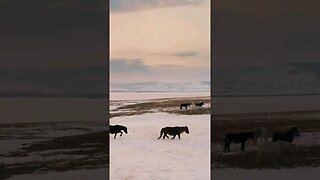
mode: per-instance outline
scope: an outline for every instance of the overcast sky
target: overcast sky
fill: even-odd
[[[106,1],[102,0],[30,0],[26,1],[22,0],[0,0],[0,68],[16,68],[39,69],[44,70],[51,69],[75,68],[79,67],[97,65],[107,65],[107,60],[106,53],[107,47],[106,28]]]
[[[210,5],[209,0],[114,0],[110,0],[111,9],[110,20],[110,68],[111,76],[110,81],[113,83],[154,82],[176,82],[205,81],[210,79]]]
[[[230,66],[255,65],[263,66],[279,64],[307,62],[320,63],[320,25],[319,21],[320,17],[320,1],[316,0],[258,0],[214,0],[213,23],[213,60],[215,68]]]

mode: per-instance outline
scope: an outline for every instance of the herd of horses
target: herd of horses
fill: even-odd
[[[277,152],[284,151],[291,151],[295,148],[293,144],[292,143],[294,139],[294,137],[299,136],[300,136],[300,134],[297,127],[293,127],[291,128],[285,132],[277,132],[273,133],[272,138],[272,142],[264,143],[260,144],[259,149],[259,153],[265,152],[269,152],[273,151]],[[230,147],[231,143],[241,144],[241,151],[245,151],[245,144],[247,140],[251,139],[255,145],[257,145],[257,141],[260,137],[261,143],[264,139],[265,142],[268,141],[268,132],[265,128],[261,127],[258,128],[254,128],[251,132],[230,133],[225,136],[225,139],[224,152],[230,152]]]
[[[180,140],[180,134],[184,132],[188,134],[189,134],[189,128],[187,126],[183,126],[179,127],[180,126],[177,126],[173,127],[165,127],[161,129],[160,133],[160,137],[157,139],[161,139],[159,138],[163,137],[163,139],[168,138],[169,140],[169,135],[174,136],[171,139],[175,139],[175,138],[177,135]],[[127,127],[120,125],[110,125],[109,132],[111,134],[115,134],[114,137],[115,140],[117,134],[120,133],[120,138],[123,134],[123,132],[127,134],[128,134],[128,132]]]
[[[181,104],[180,105],[180,109],[186,108],[184,109],[187,109],[190,105],[191,107],[192,103],[183,103]],[[204,104],[204,102],[197,102],[199,103],[195,103],[195,107],[202,107]]]
[[[185,132],[188,134],[189,134],[189,130],[187,126],[179,127],[180,126],[177,126],[173,127],[166,127],[162,128],[160,132],[160,137],[157,139],[160,139],[163,134],[163,139],[167,138],[165,137],[169,138],[168,135],[174,136],[170,139],[174,139],[177,135],[180,140],[180,134],[184,132]],[[110,134],[114,134],[114,140],[119,132],[120,133],[120,137],[125,133],[127,134],[128,132],[127,127],[126,127],[122,125],[110,125],[109,132]],[[181,104],[180,105],[180,109],[186,108],[184,109],[186,109],[194,103],[183,103]],[[195,107],[202,107],[204,104],[204,102],[199,102],[194,104]]]

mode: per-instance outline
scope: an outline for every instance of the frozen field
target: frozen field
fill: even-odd
[[[236,169],[230,168],[228,169],[224,169],[212,170],[212,179],[215,180],[318,180],[320,176],[320,169],[318,168],[304,168],[282,169],[256,169],[252,170],[242,169]]]
[[[146,100],[150,99],[169,98],[190,97],[209,96],[210,96],[210,92],[139,92],[110,92],[110,99],[111,101],[116,100]]]
[[[298,111],[294,112],[245,114],[236,114],[214,115],[212,120],[213,126],[212,130],[213,136],[211,140],[212,144],[212,149],[213,163],[212,178],[218,180],[234,179],[241,180],[248,180],[252,179],[259,180],[282,180],[287,179],[294,180],[298,180],[302,179],[311,180],[319,179],[320,175],[319,171],[320,161],[319,155],[320,149],[320,143],[319,138],[320,132],[319,111]],[[232,132],[241,132],[250,131],[255,127],[265,127],[269,133],[269,141],[271,141],[273,132],[282,132],[294,126],[298,127],[300,135],[294,139],[293,143],[296,147],[296,152],[292,154],[289,153],[281,154],[281,156],[266,155],[258,156],[258,147],[250,140],[246,142],[246,152],[240,152],[240,144],[231,143],[231,152],[223,152],[224,142],[225,135]]]
[[[119,124],[127,126],[129,134],[125,134],[121,137],[114,139],[112,135],[110,137],[110,179],[115,180],[172,180],[176,179],[197,180],[210,180],[210,114],[200,115],[180,115],[164,113],[147,114],[121,117],[115,117],[110,120],[110,124]],[[176,139],[164,139],[157,140],[160,134],[160,129],[166,126],[188,126],[190,134],[182,133],[180,141],[177,136]]]
[[[104,168],[104,169],[83,170],[74,170],[62,172],[51,172],[43,174],[37,174],[21,175],[15,176],[11,178],[8,179],[10,180],[55,180],[59,179],[64,180],[90,180],[88,179],[97,180],[102,180],[107,179],[107,172],[108,170]]]

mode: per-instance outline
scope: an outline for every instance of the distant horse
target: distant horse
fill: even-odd
[[[253,140],[254,140],[254,137],[253,132],[242,132],[240,133],[230,133],[225,136],[225,143],[224,152],[228,151],[229,153],[230,151],[230,144],[233,142],[238,144],[241,143],[241,151],[244,151],[245,149],[245,143],[249,138]]]
[[[273,139],[272,137],[273,142],[280,140],[292,143],[295,136],[300,136],[300,134],[297,127],[294,127],[288,130],[288,131],[284,133],[280,132],[277,132],[273,134]]]
[[[199,102],[201,103],[196,103],[195,106],[198,107],[202,107],[204,104],[204,102]]]
[[[253,129],[254,139],[254,144],[257,145],[257,141],[259,137],[260,139],[261,143],[263,139],[266,141],[268,141],[268,133],[266,129],[261,127],[258,127]]]
[[[191,103],[182,103],[181,105],[180,103],[180,108],[181,110],[184,106],[186,110],[188,106],[191,106]]]
[[[127,127],[120,125],[110,125],[109,133],[114,134],[115,134],[114,137],[115,140],[117,133],[120,133],[120,137],[121,137],[123,133],[122,131],[124,131],[127,135],[128,131],[127,133]]]

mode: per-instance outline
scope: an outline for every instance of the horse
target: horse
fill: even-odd
[[[204,105],[204,102],[198,102],[200,103],[196,103],[195,106],[198,107],[198,106],[201,107]]]
[[[114,137],[115,140],[117,133],[120,133],[120,137],[121,137],[123,133],[122,131],[124,131],[127,135],[128,131],[127,133],[127,127],[120,125],[110,125],[109,133],[114,134],[115,134]]]
[[[263,139],[266,141],[268,141],[268,133],[266,129],[262,127],[258,127],[253,129],[254,139],[254,144],[257,145],[257,141],[259,137],[260,139],[261,143]]]
[[[292,143],[295,136],[300,136],[300,134],[297,127],[294,127],[290,129],[286,132],[285,133],[279,132],[274,133],[272,138],[273,142],[280,140]]]
[[[225,136],[225,143],[224,152],[228,151],[229,153],[230,151],[230,144],[233,142],[238,144],[241,143],[241,151],[245,151],[245,142],[249,139],[255,140],[254,139],[254,137],[253,132],[242,132],[238,133],[230,133]]]
[[[181,110],[184,106],[186,110],[188,106],[191,106],[191,103],[182,103],[181,105],[180,103],[180,108]]]

